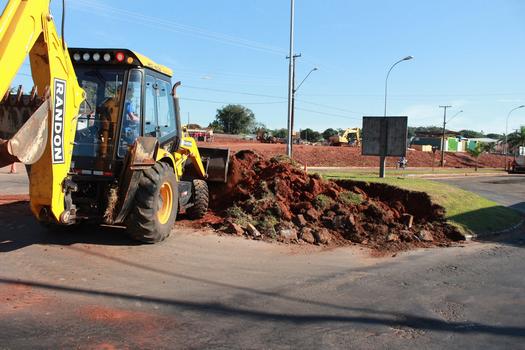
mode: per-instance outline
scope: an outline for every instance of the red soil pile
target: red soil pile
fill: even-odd
[[[410,192],[388,186],[381,189],[363,183],[353,182],[336,182],[324,180],[317,175],[308,175],[286,157],[267,159],[252,151],[241,151],[232,156],[230,167],[229,182],[223,186],[212,188],[211,213],[202,220],[220,230],[259,239],[334,245],[357,243],[380,250],[393,251],[406,249],[417,246],[444,246],[449,245],[460,237],[456,229],[445,222],[443,208],[432,204],[427,194]]]

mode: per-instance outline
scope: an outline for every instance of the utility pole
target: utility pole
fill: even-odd
[[[289,61],[288,103],[288,116],[287,127],[288,127],[286,152],[288,157],[292,158],[292,138],[293,116],[293,106],[294,84],[295,58],[294,55],[294,0],[291,0],[290,25],[290,34]]]
[[[295,54],[297,55],[293,55],[293,62],[292,83],[292,87],[291,108],[291,128],[289,133],[291,138],[290,147],[290,153],[289,157],[291,158],[293,153],[293,132],[294,128],[295,106],[295,94],[297,90],[295,87],[296,67],[296,58],[302,57],[301,56],[301,54]],[[289,56],[287,56],[287,59],[289,59]]]
[[[453,107],[449,105],[445,105],[443,106],[439,106],[439,108],[443,108],[444,110],[443,127],[442,131],[441,150],[441,155],[440,166],[443,167],[444,167],[444,158],[445,138],[446,118],[446,113],[447,109]]]

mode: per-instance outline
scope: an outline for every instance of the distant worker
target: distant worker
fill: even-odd
[[[406,157],[402,157],[404,156],[400,157],[399,162],[398,161],[399,168],[404,169],[405,169],[407,165],[407,161]]]

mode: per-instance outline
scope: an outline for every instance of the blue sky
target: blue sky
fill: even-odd
[[[388,115],[409,115],[409,126],[441,125],[443,112],[438,105],[452,105],[449,114],[465,110],[448,124],[451,129],[470,129],[504,133],[507,113],[512,108],[525,103],[525,20],[525,0],[468,0],[412,1],[296,0],[296,52],[303,55],[297,61],[297,78],[299,82],[313,67],[319,67],[297,92],[296,129],[311,127],[319,130],[359,126],[362,115],[383,115],[384,81],[389,65],[408,54],[416,59],[396,65],[389,78]],[[229,103],[242,103],[253,110],[258,120],[273,128],[286,127],[287,109],[287,61],[290,1],[286,0],[133,1],[69,0],[67,6],[66,39],[69,46],[92,47],[124,47],[138,51],[173,69],[177,80],[181,80],[181,111],[185,120],[190,112],[190,121],[206,125],[213,120],[217,108]],[[525,123],[525,108],[513,113],[509,123],[509,130]],[[56,19],[60,19],[61,1],[54,0],[51,6]],[[20,73],[27,73],[30,67],[24,66]],[[6,0],[0,0],[0,6],[5,6]],[[21,74],[19,81],[28,79]]]

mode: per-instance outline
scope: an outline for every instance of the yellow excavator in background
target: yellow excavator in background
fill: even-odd
[[[227,178],[229,149],[198,148],[194,139],[182,135],[178,99],[175,88],[181,83],[171,84],[172,71],[135,52],[125,49],[66,48],[63,32],[59,38],[49,7],[50,0],[9,0],[0,18],[0,96],[4,96],[0,104],[0,167],[19,161],[28,165],[30,206],[37,220],[49,227],[68,226],[86,221],[126,226],[131,237],[144,242],[157,242],[167,238],[179,211],[184,210],[190,217],[197,218],[205,215],[209,200],[207,181],[225,182]],[[10,85],[28,55],[35,87],[28,96],[20,88],[16,94],[11,92]]]
[[[329,144],[333,146],[337,146],[348,145],[352,146],[359,147],[361,143],[360,132],[360,128],[348,128],[340,135],[334,135],[329,138]]]

